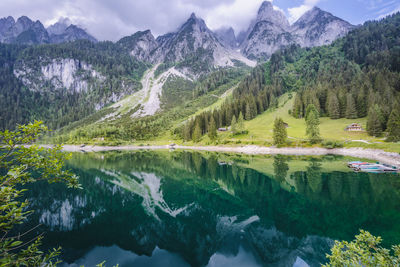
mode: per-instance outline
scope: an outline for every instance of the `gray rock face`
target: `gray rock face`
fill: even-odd
[[[70,25],[66,24],[67,18],[63,22],[59,22],[46,29],[39,20],[34,22],[25,16],[20,17],[16,22],[12,16],[0,19],[0,42],[7,43],[27,44],[30,45],[36,44],[57,43],[72,41],[80,39],[86,39],[94,42],[98,41],[88,34],[82,29],[74,25]]]
[[[238,47],[238,42],[235,35],[234,31],[232,27],[228,27],[230,28],[221,28],[217,30],[214,31],[219,41],[227,48],[229,48],[234,49]]]
[[[329,44],[338,38],[347,34],[354,26],[347,22],[334,16],[328,12],[323,11],[316,7],[306,13],[296,22],[292,25],[289,25],[288,21],[282,12],[275,10],[270,2],[265,1],[261,6],[258,12],[257,17],[250,25],[240,46],[243,54],[251,59],[265,60],[269,58],[275,51],[291,44],[298,44],[303,47],[311,47]]]
[[[93,36],[89,35],[86,31],[75,25],[71,24],[60,34],[54,34],[50,36],[50,42],[53,43],[60,43],[73,41],[78,40],[82,40],[82,39],[91,41],[92,42],[97,42],[97,41]]]
[[[178,31],[172,34],[162,37],[158,40],[160,43],[159,54],[163,55],[165,61],[176,62],[184,60],[187,56],[200,49],[204,50],[204,53],[211,52],[221,45],[212,31],[205,24],[204,20],[197,18],[193,12],[190,17],[181,27]],[[156,61],[159,59],[155,58],[153,59]]]
[[[206,72],[211,69],[218,66],[233,66],[236,60],[254,66],[255,62],[250,61],[238,53],[227,47],[222,44],[217,37],[217,35],[208,28],[203,20],[199,18],[193,13],[187,21],[181,26],[177,32],[170,33],[160,36],[155,40],[150,31],[138,32],[131,36],[123,38],[118,43],[130,51],[131,55],[138,59],[152,63],[179,63],[177,67],[184,73],[194,78],[201,74],[201,72]]]
[[[150,54],[158,47],[158,43],[155,39],[150,30],[140,31],[130,36],[123,38],[117,42],[121,46],[129,51],[132,56],[139,60],[144,61],[148,61],[150,58]]]
[[[259,59],[261,58],[266,59],[270,57],[272,53],[285,46],[293,42],[293,38],[289,32],[290,25],[283,13],[274,9],[271,2],[265,0],[258,11],[257,18],[251,24],[241,45],[241,50],[244,55],[251,59]]]
[[[56,23],[48,27],[47,30],[50,36],[51,35],[63,34],[67,27],[72,24],[70,20],[68,18],[64,18],[62,19],[61,19]]]
[[[292,25],[291,32],[294,36],[296,43],[300,44],[303,47],[308,47],[326,45],[331,43],[335,40],[345,35],[355,27],[347,22],[343,20],[332,15],[331,13],[323,11],[317,7],[315,7],[307,12],[297,21]]]

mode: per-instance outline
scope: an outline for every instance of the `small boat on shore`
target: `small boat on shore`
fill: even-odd
[[[359,172],[380,173],[396,173],[400,171],[395,167],[386,164],[382,164],[378,162],[376,163],[364,162],[358,161],[354,161],[352,162],[348,162],[348,167],[353,169],[354,171]]]

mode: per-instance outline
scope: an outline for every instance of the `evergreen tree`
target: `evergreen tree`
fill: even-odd
[[[237,133],[241,134],[242,133],[245,131],[244,123],[244,119],[242,113],[243,112],[240,112],[237,122]]]
[[[231,131],[233,135],[237,134],[238,131],[237,126],[236,117],[234,116],[232,117],[231,126]]]
[[[251,120],[252,117],[250,105],[248,102],[246,105],[245,115],[245,119],[247,120]]]
[[[362,118],[366,116],[367,116],[367,101],[364,87],[363,89],[361,89],[357,97],[357,109],[358,117]]]
[[[294,102],[293,109],[292,113],[295,118],[302,118],[304,114],[303,113],[303,102],[300,93],[297,93]]]
[[[381,136],[382,132],[382,127],[381,112],[379,107],[376,103],[374,106],[369,109],[367,123],[367,131],[369,135],[374,136]]]
[[[192,136],[194,142],[199,142],[202,136],[201,131],[201,129],[198,123],[197,122]]]
[[[183,137],[185,141],[188,141],[192,139],[191,135],[191,131],[192,125],[191,121],[188,121],[185,125],[183,129]]]
[[[307,106],[305,119],[306,123],[306,135],[308,136],[311,143],[317,143],[321,140],[319,130],[319,114],[316,108],[313,104],[311,104]]]
[[[212,116],[211,117],[208,129],[208,134],[209,138],[213,141],[216,139],[217,135],[217,131],[215,122]]]
[[[329,96],[327,105],[328,107],[328,112],[331,119],[339,119],[340,117],[340,107],[338,99],[335,93],[333,93]]]
[[[357,118],[357,112],[355,102],[353,97],[351,93],[347,94],[346,109],[346,118],[349,119],[353,119]]]
[[[388,134],[387,141],[394,142],[399,142],[400,140],[400,109],[399,105],[395,105],[389,117],[388,123],[387,126],[387,130]]]
[[[282,119],[280,118],[276,118],[274,122],[273,135],[274,144],[278,146],[281,146],[285,144],[287,139],[287,131],[284,123]]]

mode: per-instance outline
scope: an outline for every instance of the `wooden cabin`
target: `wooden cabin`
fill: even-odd
[[[344,129],[347,131],[363,131],[363,130],[362,126],[358,123],[353,123],[349,125]]]

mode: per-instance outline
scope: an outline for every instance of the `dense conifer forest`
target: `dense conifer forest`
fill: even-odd
[[[312,104],[317,108],[320,115],[329,117],[333,119],[345,118],[354,119],[368,116],[367,130],[370,135],[379,136],[392,124],[388,134],[394,137],[394,125],[399,125],[400,81],[400,14],[398,13],[380,21],[368,22],[351,32],[345,37],[336,41],[332,45],[312,48],[303,48],[293,45],[275,53],[267,63],[258,66],[240,83],[231,100],[227,101],[220,109],[213,112],[207,112],[199,115],[187,123],[182,136],[188,140],[192,139],[194,129],[198,126],[203,134],[207,133],[209,120],[212,116],[218,127],[230,126],[233,117],[237,118],[241,112],[246,120],[250,120],[270,107],[276,106],[278,97],[286,92],[297,92],[292,111],[292,115],[297,118],[304,118],[307,105]],[[391,140],[400,140],[395,137]]]

